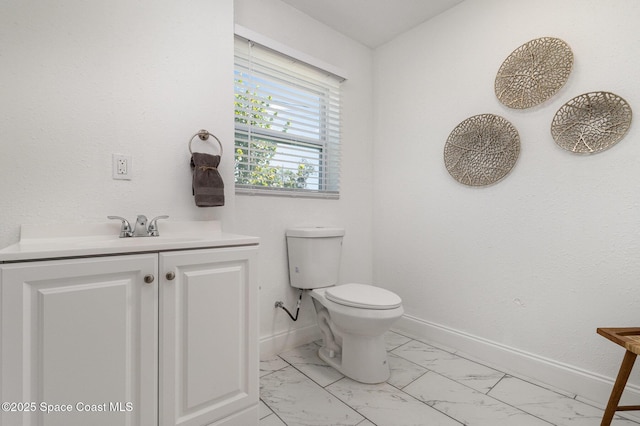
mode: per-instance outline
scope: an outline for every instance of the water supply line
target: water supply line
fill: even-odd
[[[296,311],[295,318],[291,313],[284,305],[282,301],[276,301],[275,306],[275,308],[282,308],[289,316],[293,321],[297,321],[300,309],[301,302],[304,290],[305,289],[300,289],[300,292],[296,307]]]

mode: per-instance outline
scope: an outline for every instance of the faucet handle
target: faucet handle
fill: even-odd
[[[124,218],[119,216],[107,216],[108,219],[121,220],[121,226],[119,238],[131,237],[132,235],[130,223]]]
[[[148,227],[148,235],[151,236],[159,236],[159,233],[157,225],[157,220],[162,219],[167,219],[170,217],[167,215],[162,215],[154,218],[149,222]]]

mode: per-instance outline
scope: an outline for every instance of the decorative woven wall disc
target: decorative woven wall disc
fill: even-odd
[[[544,37],[529,41],[518,48],[510,54],[500,67],[495,80],[495,93],[500,102],[508,107],[516,109],[525,109],[541,103],[552,97],[567,81],[573,65],[573,54],[569,46],[561,39],[549,37]]]
[[[469,118],[458,124],[450,134],[446,142],[444,150],[444,158],[445,166],[452,177],[461,183],[471,186],[480,186],[487,185],[497,182],[509,173],[513,167],[519,155],[520,147],[520,139],[516,128],[508,121],[502,117],[492,114],[481,114]]]
[[[630,126],[632,118],[632,110],[628,103],[618,95],[608,92],[590,92],[578,96],[570,100],[556,112],[551,125],[551,134],[556,143],[564,149],[577,153],[589,154],[604,151],[620,141],[626,134]]]

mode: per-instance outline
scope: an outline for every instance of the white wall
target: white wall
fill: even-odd
[[[317,225],[339,226],[346,228],[340,277],[343,282],[371,282],[372,274],[372,174],[373,130],[371,126],[373,112],[372,101],[372,50],[339,34],[279,0],[235,0],[235,17],[236,23],[298,51],[305,53],[345,71],[349,79],[342,84],[342,166],[340,200],[323,200],[237,195],[235,217],[238,229],[261,238],[261,335],[263,356],[279,352],[308,338],[309,332],[316,333],[315,316],[310,299],[305,295],[299,319],[294,324],[284,311],[274,309],[274,302],[281,299],[290,310],[294,309],[299,292],[289,286],[287,265],[285,229],[294,226]]]
[[[344,280],[370,282],[372,274],[372,128],[372,52],[277,0],[241,0],[235,6],[239,24],[343,69],[353,78],[344,83],[342,187],[340,200],[323,200],[237,196],[233,192],[233,54],[234,4],[232,0],[154,1],[117,0],[110,2],[8,0],[0,5],[0,91],[2,98],[0,105],[0,248],[18,241],[20,223],[103,222],[108,214],[132,218],[141,213],[150,217],[164,213],[177,220],[220,219],[227,231],[261,236],[261,334],[267,351],[278,351],[316,332],[314,313],[306,296],[299,322],[293,324],[282,310],[273,309],[275,300],[283,300],[292,310],[298,293],[289,287],[284,234],[286,227],[302,225],[329,225],[346,227],[342,274]],[[192,199],[188,144],[190,137],[203,127],[220,137],[226,150],[220,166],[226,186],[226,207],[198,209]],[[133,156],[133,181],[116,181],[111,178],[112,153]],[[217,152],[195,138],[194,150]]]
[[[594,378],[615,376],[622,350],[594,333],[598,326],[638,326],[640,298],[640,194],[639,185],[640,129],[635,122],[626,137],[610,150],[591,156],[579,156],[557,147],[550,134],[550,123],[557,109],[574,96],[591,91],[611,91],[625,98],[633,108],[640,111],[640,31],[640,2],[633,0],[469,0],[378,49],[375,54],[374,185],[374,279],[402,296],[408,317],[436,336],[452,335],[498,347]],[[443,164],[443,146],[453,128],[464,119],[480,113],[497,113],[513,123],[521,136],[521,154],[514,169],[503,181],[488,187],[474,188],[461,185],[449,175]],[[529,40],[545,36],[559,37],[569,44],[575,56],[574,68],[565,87],[548,102],[527,110],[512,110],[499,103],[493,91],[495,75],[503,61],[516,48]]]
[[[196,207],[191,192],[188,139],[201,128],[209,129],[224,142],[227,154],[233,151],[233,112],[229,105],[234,93],[230,80],[233,68],[233,0],[157,1],[153,0],[96,2],[73,0],[43,2],[35,1],[9,0],[0,5],[0,91],[2,98],[0,105],[0,247],[18,241],[20,223],[105,222],[107,215],[119,215],[134,219],[136,214],[156,215],[167,214],[173,219],[221,219],[230,226],[233,219],[233,158],[229,155],[222,159],[221,170],[227,185],[227,207],[206,209]],[[111,172],[113,152],[133,156],[133,181],[112,181]],[[194,150],[209,149],[195,141]]]

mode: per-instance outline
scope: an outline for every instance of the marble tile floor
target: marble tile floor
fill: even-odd
[[[385,336],[392,375],[386,383],[368,385],[351,380],[324,363],[317,355],[320,342],[310,343],[285,352],[261,363],[260,393],[261,399],[260,426],[348,426],[400,426],[409,425],[432,426],[457,426],[461,425],[482,426],[599,426],[603,410],[578,400],[574,395],[546,388],[501,372],[429,344],[389,331]],[[611,426],[637,426],[640,424],[616,415]]]

